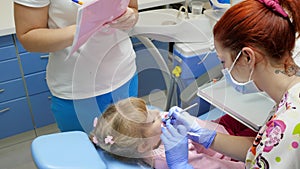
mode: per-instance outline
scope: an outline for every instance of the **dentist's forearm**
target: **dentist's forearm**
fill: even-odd
[[[247,153],[249,149],[252,145],[255,138],[253,137],[232,136],[230,135],[219,133],[218,132],[211,146],[211,148],[217,151],[233,158],[237,160],[244,161],[245,161]]]
[[[18,38],[22,43],[24,47],[27,51],[34,52],[52,52],[64,49],[65,48],[72,45],[76,29],[76,25],[72,25],[64,28],[58,29],[49,29],[45,28],[33,29],[24,34],[18,36]]]

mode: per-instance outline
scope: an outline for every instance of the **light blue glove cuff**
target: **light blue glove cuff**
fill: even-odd
[[[204,129],[205,128],[201,128],[197,131],[192,132],[188,132],[188,138],[191,140],[204,146],[206,149],[210,147],[216,135],[216,131],[212,130]]]

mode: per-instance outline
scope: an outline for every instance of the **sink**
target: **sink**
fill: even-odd
[[[212,28],[210,20],[206,15],[200,15],[194,16],[189,12],[189,19],[187,19],[183,11],[179,13],[179,11],[175,9],[156,9],[158,10],[145,11],[139,13],[139,19],[137,23],[130,33],[131,36],[145,36],[152,39],[158,40],[164,42],[198,42],[198,43],[211,41],[212,37]]]

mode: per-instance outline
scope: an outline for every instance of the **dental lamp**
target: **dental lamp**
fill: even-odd
[[[243,0],[209,0],[211,5],[213,9],[217,9],[221,10],[225,9],[226,10],[232,6],[242,1]]]
[[[227,9],[228,9],[232,6],[244,0],[209,0],[210,3],[212,7],[211,9],[208,9],[204,11],[204,14],[211,19],[213,25],[220,19]]]
[[[231,7],[230,0],[210,0],[210,2],[212,6],[213,9],[222,9],[220,10],[225,9],[225,10]]]

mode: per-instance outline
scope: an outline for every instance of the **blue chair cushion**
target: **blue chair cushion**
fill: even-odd
[[[73,169],[77,168],[82,169],[105,169],[107,168],[105,164],[98,154],[94,146],[89,139],[87,134],[83,132],[79,131],[73,131],[71,132],[56,133],[47,135],[40,136],[34,139],[31,145],[32,156],[37,168],[42,169]]]
[[[33,140],[31,146],[32,156],[37,168],[42,169],[101,169],[150,169],[150,167],[143,164],[135,164],[127,163],[119,161],[108,154],[100,148],[96,149],[89,139],[87,134],[81,131],[74,131],[68,132],[57,133],[40,136]]]

